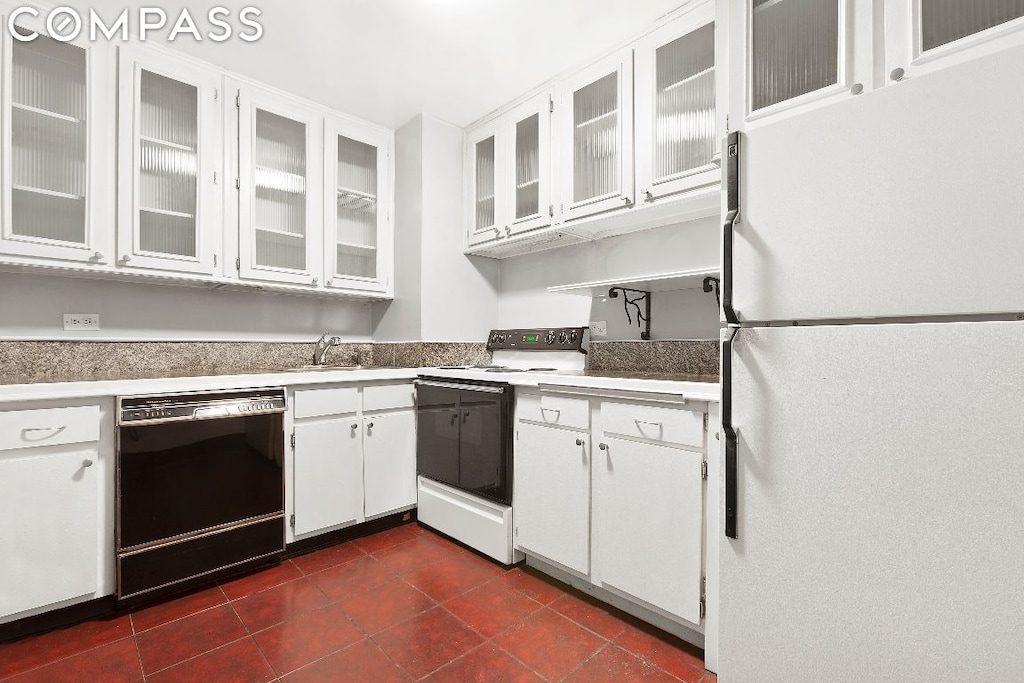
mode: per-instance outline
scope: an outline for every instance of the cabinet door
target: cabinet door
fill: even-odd
[[[0,249],[3,253],[93,264],[112,263],[114,220],[114,188],[110,180],[115,176],[113,91],[116,81],[111,45],[84,41],[62,42],[45,36],[39,23],[23,17],[15,27],[24,36],[38,33],[34,40],[25,42],[11,38],[5,25],[3,33],[3,105],[2,166],[3,192]]]
[[[595,464],[594,510],[595,514],[594,573],[601,583],[656,606],[693,623],[699,623],[702,574],[703,484],[700,453],[605,436]]]
[[[322,119],[319,114],[274,94],[251,87],[241,88],[239,100],[240,226],[240,274],[242,278],[319,285],[322,266],[322,212],[319,201],[322,185]]]
[[[118,261],[120,265],[208,274],[214,274],[215,258],[222,235],[222,185],[215,176],[223,162],[220,91],[222,87],[220,75],[162,54],[154,55],[136,47],[122,46],[120,50],[119,126],[119,192]]]
[[[502,176],[504,149],[503,138],[499,133],[503,125],[500,119],[469,132],[467,137],[466,160],[469,213],[468,246],[473,246],[505,237],[510,231],[505,231],[505,224],[501,223],[507,215],[503,197],[497,189],[507,182]]]
[[[586,575],[590,568],[590,460],[588,434],[524,423],[519,423],[514,448],[514,519],[517,547],[529,554],[535,554]]]
[[[294,532],[297,536],[346,523],[361,521],[363,508],[362,435],[357,417],[353,415],[295,425],[295,441],[293,466],[294,486],[293,512],[295,516]]]
[[[632,205],[634,200],[633,155],[633,72],[632,49],[626,49],[580,72],[561,84],[555,110],[561,148],[559,164],[560,172],[560,199],[564,219],[568,220]]]
[[[416,504],[416,415],[413,410],[379,414],[364,418],[364,485],[365,493],[364,512],[367,519]]]
[[[507,172],[510,183],[502,188],[509,193],[509,201],[503,203],[512,209],[508,220],[513,234],[547,226],[552,223],[553,209],[551,202],[551,156],[550,149],[551,137],[550,128],[552,101],[550,95],[546,93],[525,103],[506,115],[505,129],[509,142],[509,159],[512,166]]]
[[[391,175],[390,152],[392,144],[392,132],[367,125],[329,119],[325,126],[325,253],[326,283],[328,287],[378,291],[387,291],[390,282],[393,259],[393,246],[391,224]]]
[[[639,202],[650,202],[662,197],[719,182],[721,176],[718,161],[716,39],[716,26],[714,22],[714,3],[706,3],[689,12],[678,20],[646,37],[635,46],[636,179]]]
[[[1000,50],[1024,44],[1024,1],[978,0],[966,3],[959,0],[887,0],[885,8],[886,52],[886,76],[890,81],[900,74],[916,76]]]
[[[730,97],[736,121],[760,119],[785,111],[799,110],[850,97],[873,85],[875,26],[882,19],[876,15],[875,3],[860,3],[853,0],[747,0],[742,3],[727,3],[731,56],[729,62],[734,71],[731,81],[735,85]]]
[[[0,509],[4,522],[0,527],[0,594],[0,617],[94,593],[98,590],[98,568],[100,563],[98,537],[101,524],[99,500],[98,452],[93,448],[78,451],[25,457],[4,457],[0,462]]]

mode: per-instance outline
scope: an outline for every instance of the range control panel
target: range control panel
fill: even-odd
[[[566,328],[551,328],[492,330],[489,335],[487,345],[487,350],[527,350],[550,351],[554,350],[575,351],[585,353],[589,340],[589,327],[568,327]]]

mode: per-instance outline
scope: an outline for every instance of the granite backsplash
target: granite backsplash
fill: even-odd
[[[249,372],[300,367],[312,363],[313,343],[205,342],[96,342],[74,341],[0,341],[0,374],[31,378],[35,381],[58,381],[78,375],[88,376],[118,368],[133,376],[168,376],[178,371],[192,376],[203,370]],[[718,376],[719,346],[716,341],[593,342],[590,346],[590,370],[628,372],[656,372]],[[336,366],[360,365],[368,367],[430,367],[444,365],[466,365],[490,363],[491,355],[484,343],[440,342],[409,342],[405,343],[348,343],[329,349],[326,363]]]

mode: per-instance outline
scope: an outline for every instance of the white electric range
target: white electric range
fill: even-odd
[[[417,381],[417,434],[418,520],[508,565],[522,558],[514,551],[512,514],[514,389],[510,380],[525,373],[539,376],[585,370],[589,334],[587,327],[503,330],[492,330],[486,347],[494,354],[490,365],[423,368]]]

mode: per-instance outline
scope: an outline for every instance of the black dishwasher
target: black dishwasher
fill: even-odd
[[[512,390],[509,384],[424,378],[416,381],[417,403],[417,470],[419,475],[452,486],[469,493],[501,504],[510,505],[512,494]]]

